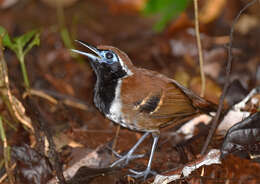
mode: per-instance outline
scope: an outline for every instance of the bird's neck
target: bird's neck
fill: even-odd
[[[116,94],[116,90],[118,86],[119,82],[120,79],[112,79],[110,80],[102,78],[97,76],[97,80],[95,85],[94,96],[94,102],[97,108],[106,115],[109,114],[112,103],[115,98]]]

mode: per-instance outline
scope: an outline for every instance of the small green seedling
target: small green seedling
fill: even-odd
[[[29,89],[30,87],[29,79],[28,78],[27,71],[25,65],[25,57],[28,52],[35,46],[39,46],[40,42],[40,33],[36,30],[31,31],[24,34],[18,37],[16,37],[11,40],[7,32],[4,28],[0,26],[0,35],[2,38],[2,42],[3,46],[8,48],[13,51],[16,55],[20,63],[24,81],[26,89]]]
[[[10,147],[7,142],[7,139],[3,125],[2,116],[0,116],[0,137],[3,144],[3,153],[5,168],[8,174],[8,177],[10,181],[10,183],[14,183],[14,179],[12,174],[11,174],[9,165],[10,163],[11,158],[10,158],[11,156],[10,151]]]
[[[143,11],[145,15],[146,14],[159,14],[161,17],[159,21],[155,24],[154,29],[157,31],[162,31],[168,22],[175,18],[182,12],[185,10],[190,0],[148,0],[146,6]]]

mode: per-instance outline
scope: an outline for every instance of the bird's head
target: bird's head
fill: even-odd
[[[91,61],[91,65],[96,74],[98,78],[109,80],[124,78],[133,74],[131,69],[133,68],[133,65],[131,61],[127,55],[122,51],[114,47],[110,46],[106,46],[102,45],[95,47],[82,41],[76,41],[93,52],[92,53],[88,52],[79,51],[79,50],[72,49],[72,51],[88,57]]]

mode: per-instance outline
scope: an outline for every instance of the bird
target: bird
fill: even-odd
[[[120,158],[110,165],[111,168],[121,163],[127,164],[131,160],[139,157],[142,155],[132,155],[138,146],[144,141],[147,136],[151,134],[153,138],[152,146],[147,166],[144,171],[137,171],[130,169],[131,176],[135,178],[147,178],[149,174],[157,174],[151,168],[153,158],[160,134],[160,129],[169,125],[177,125],[181,122],[185,122],[191,117],[204,113],[216,112],[217,105],[197,95],[174,80],[158,72],[134,66],[131,60],[126,53],[113,46],[100,45],[96,47],[80,40],[75,41],[92,52],[88,52],[74,49],[70,51],[86,56],[89,60],[92,68],[96,76],[96,83],[94,89],[94,103],[98,110],[105,115],[105,117],[118,124],[133,131],[142,132],[142,136],[132,148],[123,156],[118,155]]]

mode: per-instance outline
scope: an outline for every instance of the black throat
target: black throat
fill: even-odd
[[[91,65],[95,73],[97,78],[94,91],[94,101],[95,105],[100,111],[106,115],[109,114],[109,111],[116,94],[116,89],[118,85],[119,80],[123,77],[127,75],[128,74],[124,71],[119,63],[116,63],[112,65],[108,65],[103,63],[93,63],[92,61]]]
[[[109,82],[107,81],[103,81],[102,79],[98,79],[98,76],[97,79],[95,86],[94,93],[94,101],[95,105],[100,111],[106,115],[107,114],[109,114],[109,111],[115,96],[116,89],[118,82],[119,81],[115,80]]]

